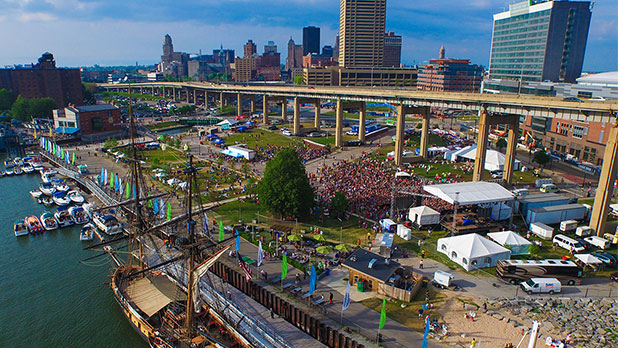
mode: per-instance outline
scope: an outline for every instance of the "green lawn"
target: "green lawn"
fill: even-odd
[[[240,144],[247,144],[248,148],[256,150],[260,147],[268,145],[286,146],[290,146],[298,142],[295,139],[282,135],[280,131],[272,131],[261,129],[253,129],[249,131],[241,133],[234,133],[223,139],[229,145],[235,144],[237,142]]]
[[[217,107],[217,110],[216,110],[219,115],[235,115],[237,111],[237,107],[236,106],[228,105],[227,106],[219,107]]]
[[[382,106],[367,106],[366,109],[368,111],[389,112],[393,111],[392,110],[390,107]]]
[[[257,204],[248,202],[233,201],[225,204],[221,206],[214,209],[215,212],[221,216],[225,224],[235,224],[240,221],[247,222],[251,222],[258,219],[257,215],[261,213],[262,207]]]
[[[456,119],[462,121],[468,121],[479,120],[479,119],[478,115],[460,115],[462,116],[457,116]]]

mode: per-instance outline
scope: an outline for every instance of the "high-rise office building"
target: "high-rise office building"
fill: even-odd
[[[257,47],[255,43],[251,40],[247,40],[249,41],[243,46],[244,54],[244,58],[250,57],[255,54],[257,53]]]
[[[303,57],[311,53],[320,54],[320,28],[318,27],[309,26],[303,28]]]
[[[291,70],[295,68],[299,68],[302,67],[302,59],[303,45],[296,45],[293,39],[291,37],[288,43],[288,57],[287,55],[285,70]]]
[[[402,37],[392,32],[388,32],[385,36],[384,47],[384,56],[383,67],[399,67],[401,63],[401,57]]]
[[[509,5],[509,10],[494,15],[494,24],[490,63],[490,77],[494,79],[513,79],[527,81],[537,81],[574,82],[581,74],[591,16],[591,1],[565,1],[527,0]]]
[[[274,41],[268,41],[268,42],[264,47],[264,54],[273,53],[277,53],[277,46]]]
[[[341,0],[340,5],[339,52],[338,58],[340,67],[382,67],[383,63],[385,28],[386,4],[386,0]]]
[[[328,45],[327,46],[323,46],[322,51],[322,56],[328,57],[332,58],[333,56],[333,47]]]

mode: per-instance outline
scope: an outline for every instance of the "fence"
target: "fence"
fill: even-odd
[[[415,284],[411,290],[408,290],[389,285],[383,283],[379,283],[377,293],[392,298],[407,302],[411,302],[415,296],[422,285],[423,281],[423,276],[419,274],[414,274],[413,279],[414,277]]]

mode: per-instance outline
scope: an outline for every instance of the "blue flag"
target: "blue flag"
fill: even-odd
[[[350,282],[348,281],[347,283],[346,290],[342,304],[342,311],[346,310],[349,307],[350,303]]]
[[[208,234],[208,218],[206,212],[204,212],[203,229],[203,234],[206,235]]]
[[[100,184],[103,185],[105,178],[105,169],[103,168],[101,169],[100,180]]]
[[[155,215],[158,214],[159,210],[159,203],[158,198],[155,198],[154,201],[153,210],[154,208],[154,213]]]
[[[429,331],[429,315],[427,315],[425,319],[425,329],[422,344],[422,348],[427,348],[428,344],[428,340],[427,339]]]
[[[309,294],[313,294],[314,290],[315,292],[317,277],[317,273],[315,268],[312,264],[311,269],[309,290]]]
[[[135,185],[134,187],[133,185],[133,199],[137,198],[136,189]]]
[[[115,180],[114,187],[116,192],[118,192],[120,188],[119,180],[118,175],[115,176]]]
[[[237,231],[236,233],[236,252],[238,255],[240,243],[240,237]]]
[[[262,265],[263,261],[263,253],[262,244],[260,240],[259,242],[258,252],[257,259],[257,266],[259,267]]]

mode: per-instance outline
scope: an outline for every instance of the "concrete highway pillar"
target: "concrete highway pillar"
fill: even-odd
[[[428,159],[428,143],[430,123],[431,115],[431,111],[430,107],[425,107],[422,114],[422,124],[420,144],[420,156],[424,158],[424,159]]]
[[[176,92],[177,94],[176,88],[173,88],[173,101],[176,101],[177,99]]]
[[[219,105],[221,109],[225,106],[224,103],[224,94],[225,93],[221,92],[220,91],[219,102],[220,105]]]
[[[263,122],[264,124],[268,124],[269,122],[269,112],[268,101],[268,97],[267,95],[263,95]]]
[[[343,143],[342,139],[343,117],[343,103],[341,99],[338,99],[336,105],[336,119],[335,140],[335,147],[342,147]]]
[[[509,126],[507,141],[507,150],[505,159],[504,170],[504,178],[507,184],[511,184],[513,180],[513,174],[515,162],[517,144],[517,140],[519,131],[519,122],[517,117]]]
[[[287,122],[287,99],[285,98],[283,98],[282,103],[282,108],[281,113],[282,119],[284,123]]]
[[[208,93],[205,89],[204,94],[204,108],[207,109],[208,107]]]
[[[359,141],[364,143],[365,139],[366,125],[366,103],[362,102],[360,107],[359,116],[359,126],[358,139]]]
[[[250,113],[251,115],[255,114],[255,96],[253,95],[251,95],[250,100]]]
[[[237,116],[241,116],[242,114],[242,96],[239,92],[237,95]]]
[[[606,147],[603,159],[603,163],[592,211],[590,222],[590,227],[596,232],[597,236],[602,236],[605,231],[605,225],[610,211],[609,206],[614,186],[614,179],[616,175],[618,167],[618,125],[614,124],[610,130],[609,137]]]
[[[164,86],[160,87],[162,88],[162,94],[163,98],[167,98],[166,91]]]
[[[300,134],[300,102],[298,97],[294,97],[294,109],[293,130],[293,134],[296,135]]]
[[[320,126],[321,120],[320,122],[321,110],[320,111],[321,106],[320,99],[316,99],[314,102],[315,110],[314,109],[315,114],[314,121],[314,126],[318,132],[320,130]]]
[[[477,144],[477,148],[475,158],[475,165],[473,173],[473,181],[483,181],[484,167],[488,140],[489,130],[488,114],[486,110],[482,109],[480,114],[479,129]]]
[[[396,130],[395,153],[395,165],[401,165],[403,156],[404,133],[405,123],[405,107],[402,103],[398,107],[398,112],[396,124]]]

